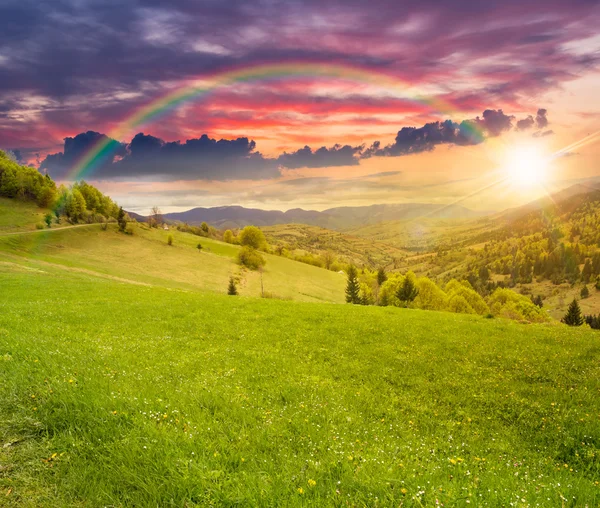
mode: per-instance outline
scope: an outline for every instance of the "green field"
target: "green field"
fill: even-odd
[[[556,325],[527,325],[462,315],[400,309],[300,303],[225,296],[128,284],[24,260],[0,262],[0,505],[18,506],[435,506],[437,500],[445,506],[598,506],[600,499],[600,347],[595,332]]]
[[[173,230],[153,229],[141,224],[131,224],[132,236],[119,233],[115,224],[110,224],[105,232],[100,225],[87,225],[61,229],[35,231],[20,235],[0,235],[0,255],[12,259],[25,257],[61,267],[67,271],[84,271],[118,279],[171,288],[185,289],[193,291],[201,290],[226,293],[229,278],[232,274],[239,279],[239,293],[246,296],[261,296],[260,273],[242,269],[235,260],[240,247],[215,240]],[[293,261],[274,255],[265,255],[267,262],[263,276],[264,291],[277,298],[305,301],[344,302],[345,275]],[[173,237],[173,246],[166,245],[169,234]],[[200,253],[197,247],[199,242],[203,248]]]
[[[0,506],[158,506],[599,506],[600,496],[600,336],[589,328],[572,328],[559,324],[531,325],[467,315],[396,308],[343,305],[345,275],[268,254],[263,286],[275,298],[260,298],[260,274],[242,269],[235,261],[239,247],[190,234],[130,224],[132,234],[118,233],[116,226],[87,225],[36,231],[34,225],[44,210],[8,200],[1,201],[0,262]],[[225,296],[229,276],[239,277],[241,297]]]

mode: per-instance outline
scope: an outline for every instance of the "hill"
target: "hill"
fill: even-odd
[[[307,253],[323,257],[329,252],[344,264],[350,263],[359,266],[377,267],[386,266],[398,259],[405,257],[411,253],[385,243],[368,240],[359,236],[352,235],[319,227],[299,224],[287,224],[283,225],[269,226],[262,228],[269,243],[274,250],[283,249],[288,250],[292,256],[301,256]]]
[[[225,293],[230,275],[238,278],[241,295],[256,296],[261,295],[261,277],[259,273],[243,269],[237,263],[238,246],[178,231],[150,228],[144,224],[129,224],[129,234],[120,233],[116,224],[101,225],[97,223],[73,226],[55,226],[51,229],[35,230],[14,235],[0,232],[0,257],[14,260],[23,257],[61,268],[66,271],[83,271],[139,284],[191,290],[198,290]],[[343,275],[274,255],[264,254],[267,260],[262,283],[269,296],[307,301],[343,302],[345,279]],[[12,229],[24,231],[32,230],[31,219],[43,214],[34,204],[17,202],[13,200],[0,200],[0,217],[11,215]],[[174,239],[170,247],[167,242],[169,235]],[[197,247],[199,242],[203,248],[201,252]]]
[[[268,226],[283,224],[303,224],[332,229],[342,229],[362,226],[388,220],[401,220],[422,217],[443,219],[454,218],[469,218],[478,217],[482,215],[459,205],[446,205],[410,203],[404,204],[380,205],[330,208],[321,212],[312,210],[292,209],[285,212],[274,210],[266,210],[246,208],[239,206],[229,206],[209,208],[195,208],[184,212],[168,213],[162,215],[168,221],[183,222],[193,225],[198,225],[203,222],[221,228],[240,228],[247,225]],[[139,220],[143,220],[142,216],[132,214]]]
[[[63,270],[31,259],[0,262],[0,441],[0,492],[3,506],[189,506],[230,505],[269,506],[410,505],[507,506],[511,504],[558,506],[566,499],[591,507],[600,504],[598,443],[600,404],[600,352],[595,332],[558,325],[526,325],[471,316],[413,310],[261,300],[139,286]]]

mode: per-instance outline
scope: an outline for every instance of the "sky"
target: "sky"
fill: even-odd
[[[313,0],[259,1],[0,0],[0,146],[63,183],[85,177],[132,212],[145,213],[155,204],[165,211],[179,211],[198,206],[240,205],[268,209],[316,209],[384,203],[458,203],[477,210],[499,210],[515,206],[571,184],[600,177],[600,97],[600,1],[487,1]],[[101,158],[92,157],[97,147],[107,145]]]

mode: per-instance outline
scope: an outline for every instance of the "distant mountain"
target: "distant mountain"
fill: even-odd
[[[478,217],[486,214],[471,210],[459,205],[444,205],[412,203],[408,204],[376,205],[367,206],[330,208],[322,212],[297,208],[285,212],[279,211],[256,209],[237,206],[228,206],[208,208],[196,208],[183,212],[162,214],[167,221],[184,222],[193,225],[198,225],[203,222],[221,228],[240,228],[247,225],[266,226],[295,223],[322,227],[332,229],[341,229],[358,227],[393,220],[405,220],[419,218],[452,219],[464,219]],[[139,221],[147,220],[142,216],[129,212],[130,216]]]

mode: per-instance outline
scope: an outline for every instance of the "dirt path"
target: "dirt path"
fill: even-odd
[[[4,233],[0,233],[0,237],[5,236],[19,235],[28,234],[59,231],[69,229],[87,227],[96,226],[100,225],[96,223],[91,224],[80,224],[54,228],[37,229],[35,230]]]

